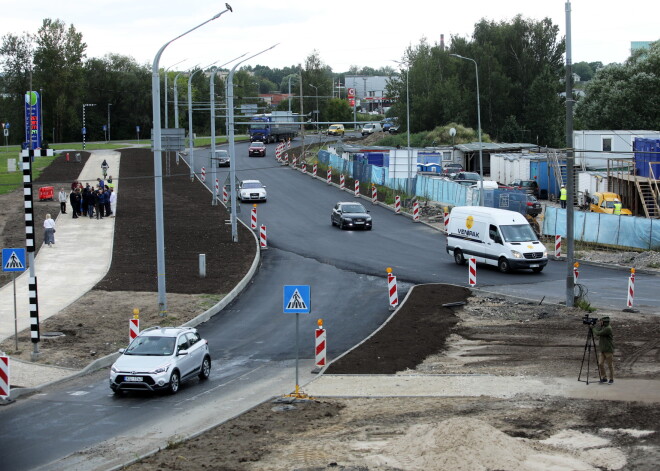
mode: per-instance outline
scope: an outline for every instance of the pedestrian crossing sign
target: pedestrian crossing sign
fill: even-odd
[[[285,285],[283,292],[283,313],[311,313],[311,308],[310,285]]]
[[[2,249],[2,267],[3,271],[8,272],[23,272],[26,268],[25,248],[9,248],[7,249]]]

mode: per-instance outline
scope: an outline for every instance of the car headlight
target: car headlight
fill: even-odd
[[[118,373],[119,371],[114,365],[111,367],[111,371],[114,373]]]
[[[366,220],[367,222],[371,222],[372,220],[372,218],[371,217],[367,217]]]
[[[346,222],[350,222],[348,223],[352,222],[352,218],[348,217],[343,217],[342,220]]]
[[[546,254],[548,254],[547,249],[543,251],[543,257],[546,258],[547,258],[548,255]]]
[[[517,259],[523,258],[523,256],[520,252],[513,250],[511,252],[514,258],[519,258]]]
[[[168,365],[165,365],[155,369],[153,372],[154,374],[158,374],[162,373],[167,372],[170,367],[170,364],[166,364]]]

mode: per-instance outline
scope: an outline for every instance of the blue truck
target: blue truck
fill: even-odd
[[[249,134],[251,142],[260,141],[266,143],[282,141],[295,138],[300,130],[300,115],[286,111],[274,111],[271,113],[261,114],[257,114],[252,117],[249,126]]]

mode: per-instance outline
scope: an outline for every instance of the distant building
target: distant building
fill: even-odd
[[[374,112],[383,113],[383,109],[391,106],[391,99],[386,96],[386,88],[390,78],[386,76],[371,76],[345,75],[345,88],[354,90],[355,94],[357,108],[364,112]]]

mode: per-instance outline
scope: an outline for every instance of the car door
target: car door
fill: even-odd
[[[188,375],[194,367],[192,361],[190,354],[182,355],[178,355],[182,351],[188,351],[189,344],[187,334],[183,333],[178,336],[176,349],[177,355],[177,362],[182,378]]]
[[[191,362],[191,369],[195,370],[201,366],[204,354],[204,350],[203,346],[204,344],[201,340],[201,338],[198,333],[194,332],[190,332],[186,334],[188,339],[188,349],[189,355]]]
[[[341,216],[340,205],[338,204],[337,203],[333,209],[331,217],[334,224],[335,224],[339,225],[341,221]]]

